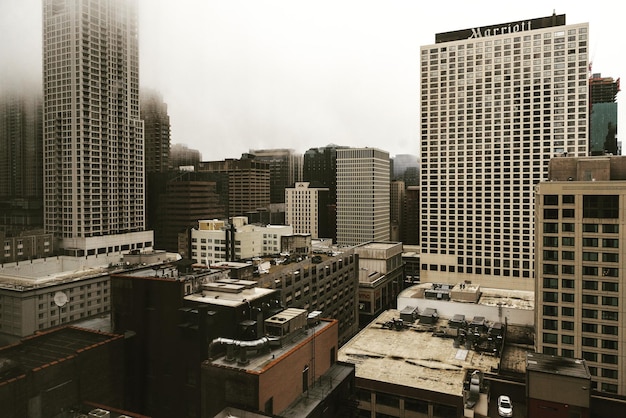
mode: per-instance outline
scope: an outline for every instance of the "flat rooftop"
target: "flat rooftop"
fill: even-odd
[[[462,396],[463,384],[466,370],[478,370],[489,372],[498,367],[500,358],[453,346],[453,339],[434,337],[431,332],[417,332],[411,328],[399,331],[382,328],[381,323],[400,317],[400,311],[394,309],[386,311],[343,346],[338,352],[338,360],[355,364],[357,378],[374,380],[458,396]]]
[[[253,372],[261,372],[265,369],[272,367],[272,365],[281,361],[282,357],[294,350],[298,346],[313,336],[330,328],[337,320],[329,320],[321,319],[316,325],[312,324],[305,328],[297,334],[292,339],[280,346],[270,346],[270,350],[265,349],[255,353],[251,351],[247,354],[248,364],[241,364],[236,360],[227,360],[225,355],[208,361],[209,364]]]
[[[63,360],[75,354],[80,350],[84,350],[123,337],[121,336],[68,326],[37,335],[24,339],[20,342],[0,349],[0,382],[1,382],[54,362]]]
[[[580,359],[575,359],[550,355],[539,353],[528,353],[526,359],[526,366],[527,370],[541,373],[554,374],[584,379],[590,379],[591,377],[590,373],[584,361]]]
[[[202,303],[227,307],[236,307],[248,302],[261,298],[273,293],[277,293],[277,299],[278,297],[278,290],[257,287],[249,288],[241,288],[235,293],[233,293],[233,285],[224,284],[225,288],[225,291],[215,290],[202,290],[201,293],[196,293],[185,296],[184,299],[191,302]]]

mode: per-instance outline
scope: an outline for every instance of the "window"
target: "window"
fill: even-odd
[[[616,253],[602,253],[602,261],[605,262],[615,262],[615,263],[619,262],[619,255]]]
[[[562,307],[561,310],[562,316],[574,316],[574,308],[570,307]],[[546,306],[544,306],[544,313],[545,315],[545,310]],[[555,315],[552,316],[556,316],[556,313]],[[555,308],[556,310],[556,307]]]
[[[594,252],[583,252],[583,261],[598,261],[598,253]]]
[[[543,236],[543,245],[546,247],[558,247],[558,237]],[[573,244],[573,239],[572,241],[572,246]]]
[[[570,293],[563,293],[561,294],[562,298],[562,301],[565,302],[570,303],[574,303],[574,294]]]
[[[575,210],[573,209],[562,209],[562,212],[563,218],[574,218],[575,216]]]
[[[582,331],[585,332],[593,333],[597,333],[597,324],[589,323],[584,323],[583,321],[582,327]]]
[[[583,218],[590,218],[617,219],[619,212],[619,195],[585,195],[583,198]]]
[[[598,283],[597,281],[589,280],[583,280],[582,285],[583,289],[588,290],[598,290]]]
[[[602,282],[602,290],[604,291],[617,292],[619,288],[619,284],[618,283],[610,282]]]
[[[544,209],[544,219],[557,219],[559,218],[559,214],[558,209]]]
[[[618,328],[617,326],[607,325],[602,325],[602,332],[603,334],[612,335],[618,335]]]
[[[602,363],[613,364],[618,364],[618,357],[617,355],[609,354],[602,354]]]
[[[582,345],[584,346],[593,347],[597,347],[597,340],[596,338],[582,337]]]
[[[618,350],[618,342],[613,340],[604,340],[603,338],[602,343],[602,347],[603,349]]]
[[[605,233],[619,233],[619,225],[617,224],[603,224],[602,227],[602,232]]]
[[[575,267],[572,265],[562,265],[562,273],[565,274],[569,274],[573,275],[575,272]]]
[[[572,251],[562,251],[561,256],[563,260],[574,260],[574,252]]]
[[[543,281],[543,287],[546,288],[553,289],[557,289],[558,287],[558,279],[552,278],[544,278]]]
[[[558,330],[558,321],[556,320],[544,319],[543,322],[543,328],[549,330]]]
[[[543,292],[543,301],[546,302],[558,302],[558,293],[554,292]]]
[[[583,238],[582,243],[584,247],[598,247],[598,239],[596,238]]]
[[[563,223],[562,226],[562,232],[575,232],[575,228],[574,223]]]
[[[618,306],[618,299],[617,297],[609,296],[602,296],[602,305],[609,306]]]
[[[602,239],[602,246],[605,248],[619,248],[619,240],[617,239]]]
[[[574,322],[568,321],[561,321],[561,328],[564,330],[574,330]]]
[[[561,284],[563,288],[568,288],[573,289],[575,286],[575,281],[571,279],[562,279]]]
[[[558,224],[556,223],[544,223],[544,228],[543,226],[544,233],[558,233]]]
[[[574,204],[575,202],[575,196],[573,195],[563,195],[562,198],[562,203],[565,204]]]
[[[596,233],[598,232],[598,224],[589,224],[585,223],[584,225],[583,223],[583,232]]]
[[[593,295],[586,294],[582,295],[582,302],[586,304],[597,304],[598,302],[598,296],[594,295]]]
[[[573,246],[575,245],[575,241],[574,237],[562,237],[562,245],[565,246]],[[544,237],[544,246],[546,246],[545,240],[549,237]],[[554,245],[552,246],[556,246],[558,245]]]
[[[555,344],[557,344],[558,340],[557,338],[557,334],[549,333],[543,333],[543,339],[544,343]]]
[[[545,305],[543,307],[543,314],[546,316],[558,316],[558,308],[557,306]],[[572,309],[572,317],[573,315],[573,308],[569,308]]]
[[[593,309],[582,309],[582,316],[583,318],[596,319],[598,318],[598,311]]]
[[[603,320],[607,320],[618,321],[618,312],[608,311],[602,311],[602,318]]]
[[[558,204],[558,195],[544,195],[544,205],[547,206],[557,206]]]
[[[574,343],[574,336],[570,335],[562,335],[561,338],[562,343],[564,344],[573,345]]]

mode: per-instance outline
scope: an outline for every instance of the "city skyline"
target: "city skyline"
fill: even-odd
[[[393,156],[399,154],[419,154],[419,46],[434,43],[434,33],[547,16],[554,12],[567,15],[567,22],[590,22],[589,56],[593,64],[592,71],[618,79],[626,68],[626,60],[611,52],[619,49],[619,39],[610,34],[618,24],[618,14],[584,4],[559,2],[548,7],[538,2],[527,2],[502,9],[493,2],[452,4],[456,13],[444,16],[416,2],[377,3],[373,2],[316,2],[315,7],[299,2],[175,2],[159,2],[139,0],[141,86],[159,90],[168,106],[172,125],[172,144],[184,144],[200,151],[204,161],[238,157],[251,149],[292,148],[298,152],[332,143],[355,147],[374,147],[386,150]],[[0,44],[0,56],[11,56],[0,65],[0,90],[19,84],[17,78],[36,84],[41,82],[41,47],[40,0],[27,0],[16,4],[0,4],[0,33],[5,41]],[[619,108],[620,118],[626,109]]]

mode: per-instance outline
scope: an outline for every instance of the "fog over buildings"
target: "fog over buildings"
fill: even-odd
[[[419,46],[432,43],[437,32],[548,15],[566,13],[570,22],[590,22],[590,56],[594,71],[617,77],[626,72],[626,58],[614,52],[622,49],[623,41],[613,30],[620,25],[620,15],[581,1],[556,1],[549,4],[539,1],[515,2],[504,8],[498,1],[474,2],[447,2],[444,11],[440,5],[404,0],[390,3],[373,1],[321,1],[310,3],[287,1],[192,1],[140,0],[140,81],[142,87],[158,89],[168,106],[172,125],[172,144],[182,143],[200,151],[206,160],[236,158],[250,149],[293,148],[302,153],[309,148],[330,143],[349,146],[383,148],[393,156],[399,154],[419,154]],[[41,84],[41,0],[0,1],[0,87],[15,85],[18,79],[37,84]]]

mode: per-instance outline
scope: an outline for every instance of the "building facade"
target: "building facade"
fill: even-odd
[[[434,44],[421,46],[421,212],[422,280],[456,283],[466,280],[494,287],[528,290],[533,289],[534,185],[547,178],[549,159],[556,155],[585,156],[588,151],[588,97],[589,23],[566,24],[565,14],[437,34]]]
[[[328,201],[328,188],[321,188],[311,187],[310,183],[306,182],[297,182],[294,187],[285,188],[285,223],[293,227],[294,233],[299,234],[310,234],[312,239],[323,238],[330,238],[320,236],[320,230],[324,229],[323,225],[327,222],[327,215],[326,208]]]
[[[270,204],[276,204],[285,203],[285,189],[293,186],[296,182],[301,181],[302,177],[303,156],[297,153],[292,149],[251,149],[249,152],[255,159],[267,162],[269,166],[270,174]]]
[[[336,150],[337,154],[337,244],[341,246],[352,246],[372,241],[388,241],[390,228],[390,161],[388,152],[372,148],[347,148]]]
[[[131,248],[143,248],[147,242],[151,246],[152,234],[145,231],[144,198],[144,140],[143,123],[140,118],[137,6],[136,1],[103,0],[92,2],[73,0],[44,0],[43,5],[43,70],[44,220],[45,228],[61,241],[61,246],[68,255],[85,255],[112,250],[115,245],[108,237],[122,234]]]
[[[621,154],[621,147],[618,141],[617,134],[617,124],[618,120],[616,96],[620,89],[620,81],[609,77],[603,77],[599,74],[593,74],[589,81],[590,108],[589,129],[589,145],[590,155],[601,155],[608,154],[617,155]]]
[[[626,323],[623,318],[626,289],[623,277],[626,259],[624,252],[626,217],[623,212],[626,205],[626,159],[622,157],[594,157],[580,158],[560,157],[551,160],[549,180],[538,185],[536,199],[536,351],[541,353],[585,360],[591,374],[592,388],[601,392],[626,395],[626,360],[622,354],[626,347]]]
[[[405,277],[402,256],[403,248],[402,243],[394,242],[371,242],[355,247],[355,252],[358,256],[359,262],[359,270],[358,274],[359,286],[358,296],[359,308],[359,324],[361,328],[383,312],[388,309],[396,308],[397,298],[404,286]]]
[[[170,166],[170,143],[171,139],[170,126],[170,119],[168,114],[167,105],[160,94],[154,91],[144,90],[141,94],[141,103],[140,107],[141,113],[141,118],[144,123],[145,149],[145,170],[146,174],[157,172],[163,172],[168,170]]]
[[[266,210],[270,204],[270,173],[269,164],[264,161],[259,161],[245,156],[241,160],[231,159],[227,159],[223,161],[218,161],[200,162],[198,171],[205,172],[228,174],[228,201],[227,216],[247,216],[248,213],[262,209]]]
[[[271,225],[263,226],[248,224],[247,217],[233,217],[230,223],[217,220],[200,220],[198,227],[191,230],[191,258],[198,263],[208,265],[221,262],[243,260],[266,255],[281,253],[281,236],[293,235],[293,227],[286,225]]]

